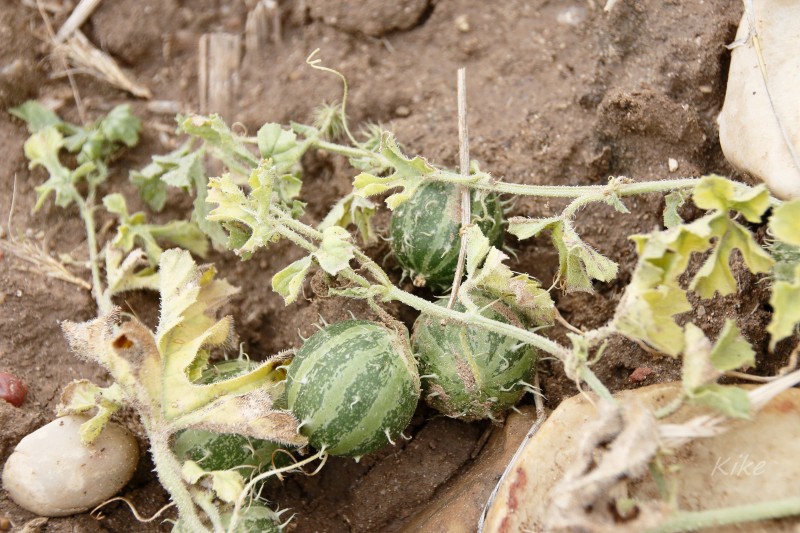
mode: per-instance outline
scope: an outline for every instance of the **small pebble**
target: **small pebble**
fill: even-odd
[[[668,161],[668,168],[670,172],[674,172],[678,170],[679,165],[677,160],[673,158],[669,158]]]
[[[138,464],[139,451],[137,441],[128,430],[111,422],[91,446],[84,446],[80,441],[79,428],[89,417],[73,415],[59,418],[35,431],[22,439],[6,462],[2,477],[3,486],[13,500],[24,509],[42,516],[67,516],[88,510],[119,492],[130,480]]]
[[[407,117],[411,114],[411,110],[406,106],[398,106],[395,110],[395,115],[399,117]]]
[[[573,6],[564,9],[559,12],[557,16],[557,22],[561,24],[577,27],[587,19],[587,11],[584,7],[578,6]]]
[[[20,407],[26,398],[28,390],[24,381],[15,375],[4,372],[0,372],[0,398],[16,407]]]
[[[469,32],[471,28],[468,17],[467,15],[460,15],[456,17],[454,22],[456,27],[460,32],[465,33]]]
[[[21,298],[23,295],[23,291],[18,289],[15,293],[16,297]]]

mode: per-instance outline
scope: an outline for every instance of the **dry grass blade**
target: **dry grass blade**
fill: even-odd
[[[141,98],[149,99],[153,96],[148,88],[131,80],[120,68],[111,56],[95,47],[82,32],[77,30],[63,43],[56,45],[55,52],[65,58],[78,69]]]
[[[99,4],[101,0],[82,0],[75,8],[66,21],[59,30],[54,39],[56,44],[62,43],[87,20],[94,10]]]
[[[0,240],[0,250],[10,254],[31,266],[27,267],[18,267],[18,269],[27,272],[34,272],[52,278],[71,283],[87,290],[91,290],[91,284],[69,272],[63,263],[52,257],[41,247],[33,243],[26,241],[9,240],[9,241]]]

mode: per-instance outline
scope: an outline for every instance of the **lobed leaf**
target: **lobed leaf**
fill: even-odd
[[[56,409],[58,417],[75,414],[84,414],[96,409],[96,413],[79,427],[82,444],[89,445],[98,437],[114,413],[123,407],[123,390],[116,384],[106,387],[100,387],[85,379],[73,381],[66,386],[61,395],[60,402]]]
[[[770,197],[766,186],[762,184],[755,187],[748,187],[717,175],[703,176],[694,189],[692,199],[697,206],[703,209],[718,211],[726,216],[730,209],[741,213],[749,222],[758,223],[770,204]]]
[[[351,192],[337,202],[317,228],[321,231],[332,226],[339,226],[345,228],[352,224],[357,227],[363,243],[366,244],[373,242],[377,237],[374,232],[371,221],[376,212],[376,206],[373,202],[366,198],[358,196]]]
[[[618,265],[595,250],[581,239],[570,224],[560,217],[552,217],[540,219],[531,219],[520,217],[509,219],[509,232],[523,240],[537,235],[546,230],[551,230],[551,239],[559,255],[559,278],[567,292],[576,291],[593,292],[592,280],[609,281],[615,278],[618,270]]]
[[[27,123],[28,131],[32,134],[36,133],[49,126],[59,126],[64,122],[51,110],[34,100],[29,100],[20,105],[10,109],[9,112]]]
[[[417,155],[411,160],[402,153],[394,138],[390,134],[386,134],[382,137],[380,153],[394,169],[393,173],[386,177],[379,177],[368,173],[362,172],[354,178],[354,191],[357,195],[365,197],[373,196],[398,187],[402,190],[391,195],[386,199],[387,206],[393,210],[403,202],[409,199],[423,182],[426,176],[434,173],[435,169],[422,158]]]
[[[354,254],[355,248],[351,241],[350,235],[344,228],[337,226],[332,226],[324,229],[321,243],[318,250],[314,255],[321,268],[331,275],[335,275],[340,271],[348,267],[350,260],[354,258]]]
[[[272,289],[283,297],[286,305],[293,303],[297,298],[303,286],[303,282],[312,263],[312,256],[307,256],[294,262],[274,275],[272,279]]]

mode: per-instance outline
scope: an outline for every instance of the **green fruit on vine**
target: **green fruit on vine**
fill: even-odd
[[[251,470],[258,470],[272,466],[273,458],[287,460],[286,454],[274,452],[287,447],[275,442],[234,434],[226,434],[198,429],[189,429],[179,433],[173,444],[173,451],[180,461],[192,460],[207,471],[227,470],[242,467],[251,467]],[[214,364],[204,371],[196,383],[207,384],[233,378],[252,370],[260,364],[246,359],[235,359]],[[271,384],[277,394],[282,394],[283,384]]]
[[[300,430],[314,448],[333,454],[358,458],[395,441],[409,423],[418,402],[420,383],[415,361],[411,353],[406,332],[399,333],[381,324],[360,320],[348,320],[326,326],[309,338],[296,354],[288,370],[286,388],[288,407],[301,423]]]
[[[495,419],[521,399],[535,370],[536,352],[534,348],[509,337],[477,327],[428,315],[423,312],[413,326],[412,348],[419,361],[424,397],[429,405],[447,416],[469,421],[488,418]],[[525,328],[523,317],[506,304],[481,293],[470,294],[474,303],[481,309],[481,316]],[[456,303],[455,309],[463,312],[464,306]],[[445,307],[448,301],[442,300],[437,304]]]
[[[456,270],[460,245],[460,199],[455,185],[442,182],[428,182],[419,187],[412,197],[395,209],[391,217],[390,231],[392,246],[397,261],[416,286],[427,286],[437,289],[451,287]],[[477,225],[493,246],[498,247],[502,245],[504,225],[503,207],[497,195],[471,191],[471,221]]]

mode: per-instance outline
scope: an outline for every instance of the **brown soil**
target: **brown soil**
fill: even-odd
[[[626,0],[605,14],[599,1],[368,0],[363,2],[307,0],[282,3],[282,42],[245,61],[236,119],[252,132],[265,122],[309,121],[315,105],[340,98],[338,78],[309,69],[303,61],[318,46],[325,64],[345,73],[351,88],[348,109],[352,125],[379,121],[396,133],[408,152],[451,167],[457,162],[456,69],[467,67],[471,157],[496,176],[512,182],[565,185],[602,183],[612,174],[643,181],[715,172],[739,178],[721,157],[715,120],[723,100],[729,54],[724,46],[733,39],[742,4],[735,0]],[[403,530],[402,523],[467,466],[487,424],[469,424],[441,418],[421,406],[408,432],[414,439],[356,462],[332,458],[321,474],[312,478],[296,476],[272,487],[268,497],[297,514],[289,529],[298,533]],[[60,391],[72,379],[108,380],[102,370],[71,355],[58,322],[90,319],[97,311],[87,290],[25,270],[28,265],[9,255],[0,256],[0,369],[22,377],[31,391],[20,409],[0,401],[0,463],[23,436],[53,418]],[[11,233],[26,235],[54,253],[86,259],[83,227],[75,209],[62,210],[49,203],[38,213],[31,212],[42,171],[29,172],[22,150],[26,127],[4,111],[30,97],[61,102],[60,114],[77,123],[78,117],[69,84],[49,61],[42,20],[29,1],[0,3],[0,146],[0,214],[5,222],[16,186]],[[202,34],[216,31],[243,32],[249,1],[192,0],[105,0],[82,29],[88,38],[114,56],[133,78],[150,87],[156,100],[175,100],[188,110],[198,108],[197,43]],[[246,262],[220,255],[212,257],[222,275],[243,289],[229,308],[248,353],[257,358],[300,344],[321,316],[329,322],[350,314],[369,316],[367,307],[353,302],[310,298],[287,308],[268,286],[272,275],[301,254],[284,242]],[[621,264],[619,280],[596,286],[596,294],[555,294],[561,314],[577,328],[597,328],[609,319],[637,259],[628,235],[660,227],[664,200],[656,195],[627,201],[632,214],[619,214],[609,207],[593,207],[579,214],[578,230],[589,243]],[[123,192],[134,210],[143,207],[127,179],[127,169],[144,166],[152,154],[166,152],[174,143],[172,117],[147,111],[147,103],[80,73],[76,84],[92,118],[128,101],[144,122],[142,143],[116,161],[108,189]],[[759,352],[757,372],[772,373],[785,362],[785,351],[767,355],[764,327],[769,318],[764,285],[740,268],[741,295],[703,302],[693,319],[713,336],[728,316],[735,319]],[[633,343],[614,339],[595,372],[613,390],[678,379],[681,369],[675,360],[646,353]],[[311,221],[319,221],[333,202],[349,191],[353,173],[338,158],[320,153],[307,158],[304,191]],[[108,505],[100,522],[86,515],[49,520],[40,530],[49,532],[168,531],[169,525],[139,524],[123,504]],[[533,274],[549,287],[558,259],[547,237],[510,245],[519,253],[511,268]],[[124,494],[144,516],[155,512],[168,500],[145,459]],[[543,391],[551,408],[577,391],[558,364],[548,361],[542,364]],[[153,295],[135,294],[117,303],[152,321],[156,310]],[[516,202],[512,213],[539,216],[556,212],[561,203],[526,200]],[[15,504],[0,490],[0,514],[20,526],[35,517]],[[164,217],[183,215],[190,203],[176,195]],[[57,28],[76,2],[63,1],[64,10],[53,15]],[[398,307],[391,309],[410,326],[415,314]],[[384,243],[368,251],[382,261],[388,250]],[[572,25],[557,21],[569,8],[577,23]],[[552,338],[565,342],[564,330],[553,327]],[[679,162],[678,172],[668,172],[669,157]]]

